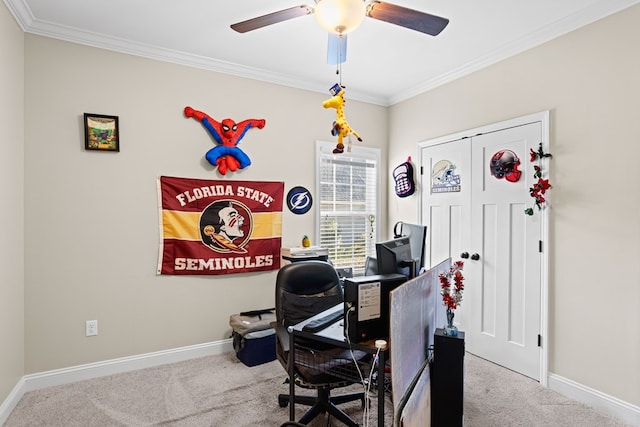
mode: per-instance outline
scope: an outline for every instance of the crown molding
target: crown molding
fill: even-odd
[[[597,2],[566,18],[547,25],[539,30],[524,37],[507,43],[488,54],[466,63],[459,67],[399,93],[387,100],[389,106],[416,96],[507,59],[585,26],[639,3],[640,0],[608,0]]]
[[[270,83],[320,93],[326,93],[326,81],[310,81],[291,75],[277,73],[266,70],[192,54],[141,43],[78,29],[42,20],[35,19],[24,0],[3,0],[24,32],[32,34],[126,54],[172,63]],[[350,89],[350,99],[385,106],[389,100],[384,98]]]
[[[4,0],[5,4],[14,17],[16,21],[20,27],[24,32],[27,32],[29,27],[31,26],[34,20],[32,13],[27,4],[22,0]]]
[[[68,27],[34,18],[25,0],[3,0],[24,32],[118,52],[226,74],[324,94],[326,90],[326,81],[311,81],[294,76],[228,62],[108,36]],[[350,88],[349,99],[387,107],[419,95],[485,68],[554,39],[605,17],[637,4],[640,0],[601,0],[588,6],[577,13],[546,26],[535,32],[524,37],[504,44],[488,54],[463,64],[454,69],[386,98]]]

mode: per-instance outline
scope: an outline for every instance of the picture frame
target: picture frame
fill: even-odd
[[[119,133],[119,125],[118,116],[88,113],[84,113],[85,147],[86,150],[109,151],[119,152],[120,148]]]

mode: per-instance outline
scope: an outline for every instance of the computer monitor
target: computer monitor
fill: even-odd
[[[384,242],[376,243],[376,253],[378,270],[378,274],[390,274],[399,273],[411,278],[415,277],[416,273],[416,265],[417,261],[412,256],[410,241],[409,237],[400,237]]]
[[[397,222],[394,226],[394,238],[404,237],[408,237],[410,240],[412,254],[412,258],[417,260],[416,270],[418,274],[425,266],[426,239],[427,229],[427,225],[413,224],[401,222]]]
[[[378,270],[377,259],[374,257],[368,256],[366,257],[365,266],[365,270],[364,275],[367,276],[376,275],[378,274]]]

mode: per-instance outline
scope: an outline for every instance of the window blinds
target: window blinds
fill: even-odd
[[[328,250],[330,259],[335,267],[352,267],[355,275],[363,275],[365,263],[367,255],[375,256],[375,250],[378,203],[378,157],[369,153],[346,153],[335,155],[329,152],[320,151],[318,171],[319,195],[319,245]]]

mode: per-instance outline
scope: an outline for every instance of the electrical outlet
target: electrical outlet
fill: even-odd
[[[87,337],[91,336],[95,336],[98,335],[98,321],[96,320],[87,320],[86,323],[86,335]]]

